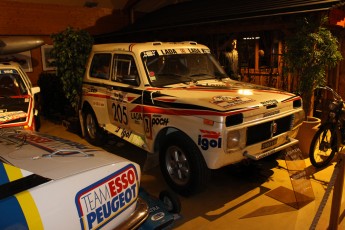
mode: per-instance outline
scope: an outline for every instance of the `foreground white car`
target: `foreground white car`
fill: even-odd
[[[18,129],[0,128],[0,229],[115,229],[119,227],[123,229],[130,229],[138,226],[145,221],[148,215],[148,206],[139,196],[140,168],[137,164],[115,155],[96,149],[52,136]]]
[[[195,42],[165,43],[159,42],[147,43],[128,43],[95,45],[91,53],[83,83],[82,107],[80,113],[84,135],[89,142],[100,145],[104,139],[104,130],[146,150],[154,156],[159,157],[161,171],[167,182],[174,190],[187,195],[197,192],[205,187],[210,169],[216,169],[248,159],[258,160],[293,145],[298,142],[294,138],[304,117],[301,97],[279,90],[231,80],[225,73],[211,53],[209,48]],[[148,159],[156,160],[153,156]]]

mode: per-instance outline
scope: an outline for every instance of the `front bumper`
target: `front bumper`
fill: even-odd
[[[135,211],[128,217],[126,221],[125,221],[115,228],[115,230],[120,230],[137,229],[147,218],[149,214],[149,209],[148,205],[143,199],[139,197],[137,201],[137,205]]]
[[[296,144],[298,144],[299,141],[295,139],[291,138],[288,139],[290,140],[286,143],[282,145],[278,146],[277,147],[257,154],[250,154],[250,153],[246,151],[243,155],[249,158],[254,160],[258,160],[273,154],[277,152],[287,148]]]

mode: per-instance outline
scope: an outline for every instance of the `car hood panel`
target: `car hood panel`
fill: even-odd
[[[0,137],[0,157],[7,163],[43,177],[51,179],[59,179],[104,166],[112,164],[119,164],[118,168],[122,167],[130,161],[123,158],[95,148],[59,138],[54,136],[34,132],[24,131],[6,131],[2,130]],[[116,170],[117,166],[113,168]]]
[[[175,85],[170,88],[152,89],[149,90],[154,92],[151,95],[155,101],[166,104],[164,106],[185,108],[208,109],[215,111],[222,112],[234,111],[245,108],[258,108],[273,104],[279,106],[283,106],[279,103],[287,101],[293,98],[298,98],[293,94],[279,90],[261,86],[234,81],[226,81],[228,82],[212,80],[207,80],[195,85],[190,85],[186,87],[181,87],[181,85]],[[187,107],[183,105],[192,106],[194,107]]]

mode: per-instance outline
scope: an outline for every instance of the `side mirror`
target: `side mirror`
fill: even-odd
[[[134,85],[138,86],[139,84],[139,76],[137,75],[126,75],[122,78],[122,82],[127,84]]]
[[[34,95],[40,92],[40,87],[36,86],[37,87],[32,87],[31,90],[32,94]]]

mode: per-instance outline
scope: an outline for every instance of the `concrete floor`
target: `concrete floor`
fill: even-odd
[[[333,192],[329,196],[321,215],[318,211],[320,204],[328,185],[336,163],[320,171],[316,171],[306,156],[302,161],[308,179],[301,182],[303,186],[310,185],[308,192],[308,197],[312,196],[312,199],[305,199],[296,206],[292,183],[297,182],[290,179],[289,173],[291,169],[290,163],[284,160],[282,154],[277,154],[248,165],[235,165],[212,171],[212,179],[206,191],[191,197],[180,197],[182,206],[181,217],[175,224],[174,229],[182,230],[187,229],[240,229],[261,230],[265,229],[276,230],[282,230],[327,229],[330,215]],[[103,148],[108,151],[139,163],[143,167],[141,186],[153,195],[157,196],[161,190],[168,188],[161,175],[158,167],[145,168],[146,155],[144,151],[115,137],[111,137],[108,142]],[[42,127],[40,132],[54,135],[85,144],[89,144],[77,134],[64,126],[42,119]],[[345,193],[342,199],[340,224],[337,229],[345,229],[344,217],[345,213]],[[320,217],[316,223],[314,219],[316,215]],[[311,228],[312,223],[315,228]],[[297,188],[298,184],[293,186]]]

